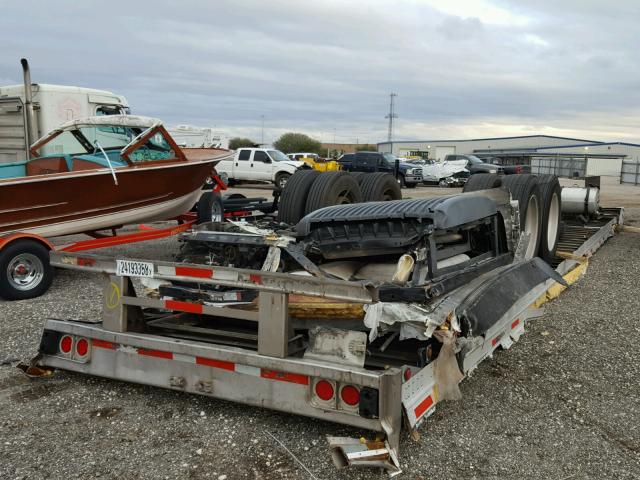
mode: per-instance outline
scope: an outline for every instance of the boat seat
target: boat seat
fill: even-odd
[[[69,172],[69,155],[53,155],[37,158],[26,162],[26,176],[30,176]]]
[[[26,166],[25,168],[26,161],[20,161],[18,162],[4,163],[0,163],[0,179],[18,178],[26,176]]]

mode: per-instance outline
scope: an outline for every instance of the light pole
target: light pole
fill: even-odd
[[[261,115],[261,147],[264,147],[264,115]]]

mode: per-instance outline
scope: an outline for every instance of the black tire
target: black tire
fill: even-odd
[[[312,186],[307,199],[305,210],[305,214],[307,214],[324,207],[340,204],[361,203],[363,200],[362,192],[355,178],[346,172],[336,171],[321,173]]]
[[[463,188],[463,192],[471,192],[481,190],[491,189],[500,187],[502,184],[502,177],[496,174],[481,173],[477,173],[470,176],[465,184]]]
[[[553,175],[545,174],[537,176],[537,180],[540,191],[542,210],[541,240],[538,252],[538,256],[548,263],[552,262],[554,258],[560,235],[561,227],[561,188],[557,176]]]
[[[403,199],[401,189],[393,175],[386,173],[379,172],[365,175],[360,183],[364,202],[377,201],[386,201]]]
[[[49,288],[53,280],[54,270],[49,263],[49,250],[42,244],[34,240],[26,239],[20,239],[10,243],[0,251],[0,297],[9,300],[19,300],[37,297],[45,293]],[[21,274],[20,269],[27,268],[27,274]]]
[[[278,213],[277,220],[294,226],[305,214],[305,209],[308,195],[312,185],[320,174],[318,170],[308,170],[299,170],[291,176],[281,194],[278,207]]]
[[[218,193],[212,191],[208,191],[202,194],[197,204],[197,222],[198,224],[210,222],[220,222],[224,221],[224,207],[222,199]]]
[[[276,189],[283,190],[286,184],[292,175],[286,172],[280,172],[276,174],[274,182]]]
[[[359,185],[362,185],[363,180],[370,174],[366,172],[351,172],[350,174],[356,179]]]
[[[520,216],[520,232],[529,232],[531,235],[528,247],[524,258],[529,259],[537,255],[541,238],[542,214],[542,200],[536,176],[530,174],[506,175],[502,180],[502,186],[509,190],[513,199],[518,200]]]

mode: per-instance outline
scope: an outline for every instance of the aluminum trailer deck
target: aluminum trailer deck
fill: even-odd
[[[107,274],[103,299],[103,318],[91,323],[51,319],[46,320],[39,353],[27,371],[33,373],[50,367],[214,397],[350,425],[380,433],[373,441],[335,437],[328,438],[333,459],[337,466],[384,467],[391,476],[399,473],[398,448],[403,421],[410,430],[415,430],[435,409],[442,396],[433,362],[420,366],[406,362],[401,356],[384,355],[381,348],[366,361],[358,363],[366,354],[366,335],[363,331],[336,337],[330,346],[340,349],[339,359],[326,359],[302,355],[302,339],[294,331],[295,323],[289,314],[289,300],[292,295],[327,298],[335,301],[374,304],[377,300],[378,289],[372,284],[252,270],[154,261],[105,258],[65,252],[51,252],[51,263],[57,267]],[[499,347],[508,348],[525,332],[525,326],[555,282],[550,280],[539,284],[517,299],[498,321],[481,336],[460,339],[456,346],[458,365],[465,376]],[[196,284],[220,285],[232,289],[224,292],[232,297],[246,290],[258,292],[258,311],[237,309],[225,305],[136,296],[131,277],[152,275],[156,280]],[[597,250],[623,221],[623,209],[606,209],[600,220],[566,229],[560,245],[574,250],[559,252],[564,259],[555,268],[562,275],[569,274]]]

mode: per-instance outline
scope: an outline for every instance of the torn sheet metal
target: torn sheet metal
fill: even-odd
[[[303,358],[363,368],[365,360],[367,335],[363,332],[333,328],[317,327],[309,330],[309,345],[304,354]]]
[[[382,468],[386,470],[390,477],[394,477],[402,473],[397,456],[386,441],[368,441],[364,439],[357,439],[345,437],[327,437],[332,458],[337,468],[340,469],[350,466],[355,467]]]
[[[373,304],[364,305],[365,312],[364,325],[370,329],[369,337],[369,341],[373,341],[378,337],[380,333],[388,329],[388,327],[396,323],[401,323],[401,329],[400,340],[407,338],[419,338],[425,341],[428,337],[421,335],[420,328],[424,329],[426,310],[423,306],[416,304],[411,304],[387,302],[378,302]],[[405,332],[408,336],[403,336],[403,327],[405,327]],[[406,326],[411,322],[415,323],[415,325]]]

